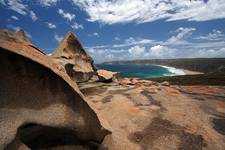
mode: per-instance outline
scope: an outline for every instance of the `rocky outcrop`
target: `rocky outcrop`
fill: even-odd
[[[1,40],[5,40],[19,43],[26,44],[31,44],[30,40],[29,39],[24,30],[21,29],[16,32],[12,32],[8,30],[0,30],[0,38]]]
[[[93,61],[92,59],[85,51],[75,35],[71,32],[69,32],[60,43],[59,45],[54,51],[52,55],[53,59],[59,64],[64,67],[67,73],[71,78],[77,82],[83,82],[88,80],[91,78],[95,71],[96,70],[94,64],[93,66]]]
[[[113,72],[102,69],[98,69],[97,72],[98,80],[101,82],[110,82],[114,81],[118,78],[119,74],[118,72]]]
[[[48,56],[41,53],[39,49],[35,48],[29,42],[29,44],[25,41],[12,40],[11,36],[3,37],[6,35],[11,35],[11,33],[1,34],[0,43],[0,66],[1,70],[0,77],[0,143],[0,149],[24,149],[46,149],[56,147],[63,147],[67,145],[82,147],[83,149],[90,148],[97,148],[104,138],[109,132],[109,131],[104,128],[105,124],[104,120],[100,122],[99,118],[86,102],[86,100],[79,90],[75,82],[72,81],[60,66],[53,62]]]

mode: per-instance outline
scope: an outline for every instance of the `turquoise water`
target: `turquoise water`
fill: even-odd
[[[167,76],[171,76],[178,75],[173,70],[177,70],[174,68],[167,68],[159,66],[147,66],[137,65],[119,64],[97,64],[99,65],[95,65],[99,68],[112,71],[115,72],[120,72],[123,78],[124,77],[130,77],[147,78],[151,78]],[[172,70],[172,73],[171,71]]]

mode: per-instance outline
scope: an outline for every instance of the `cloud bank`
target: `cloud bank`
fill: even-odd
[[[89,17],[88,21],[94,22],[96,21],[105,24],[123,23],[130,22],[142,23],[155,21],[157,20],[164,19],[167,21],[185,20],[192,21],[204,21],[216,19],[225,18],[225,4],[224,0],[191,0],[193,1],[187,0],[128,0],[111,0],[113,1],[105,0],[72,0],[73,4],[78,6],[87,13]]]

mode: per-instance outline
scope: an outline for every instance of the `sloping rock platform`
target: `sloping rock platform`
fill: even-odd
[[[162,84],[151,82],[135,79],[135,84],[106,83],[91,83],[79,84],[80,89],[88,99],[90,105],[94,108],[97,113],[102,115],[108,120],[112,130],[112,136],[106,138],[104,142],[109,148],[109,150],[119,150],[123,149],[130,150],[185,150],[223,150],[225,146],[225,87],[219,86],[163,86]]]

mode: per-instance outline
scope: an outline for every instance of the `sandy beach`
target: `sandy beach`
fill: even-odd
[[[199,74],[203,74],[205,73],[194,71],[183,69],[179,69],[182,70],[185,74],[186,75],[194,75]]]

